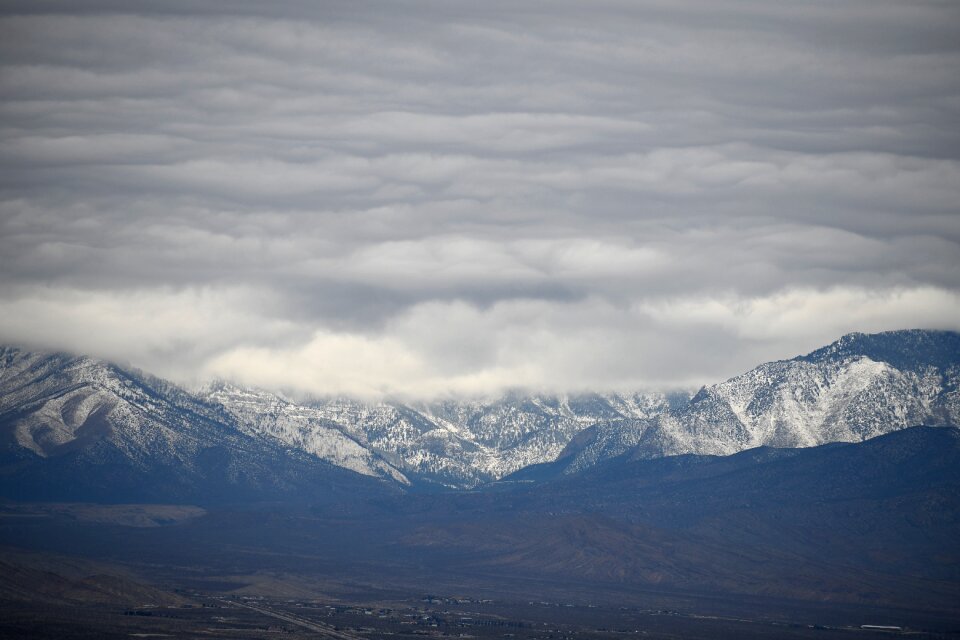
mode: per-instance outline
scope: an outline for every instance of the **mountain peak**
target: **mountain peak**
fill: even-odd
[[[853,357],[867,357],[877,362],[884,362],[901,370],[916,370],[923,367],[933,366],[939,368],[945,368],[960,364],[960,332],[941,330],[911,329],[868,334],[857,332],[847,334],[831,344],[793,359],[797,361],[817,362]]]

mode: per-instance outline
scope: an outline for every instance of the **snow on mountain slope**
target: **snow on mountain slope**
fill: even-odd
[[[403,405],[389,402],[367,403],[347,398],[330,398],[303,403],[301,409],[310,413],[319,421],[334,426],[386,460],[407,475],[450,486],[472,486],[484,480],[469,464],[467,459],[476,452],[476,444]]]
[[[512,394],[491,401],[443,401],[406,404],[397,401],[365,402],[347,398],[322,398],[297,404],[268,393],[218,383],[201,393],[204,401],[222,405],[248,433],[271,437],[362,473],[382,475],[385,471],[402,483],[410,478],[451,487],[471,487],[499,478],[525,466],[553,460],[578,431],[601,422],[650,417],[669,408],[671,402],[683,402],[682,394],[670,397],[657,393],[638,393],[630,396],[589,394],[552,396]]]
[[[806,447],[832,442],[858,442],[913,425],[954,426],[960,423],[958,388],[960,384],[960,334],[950,332],[906,331],[872,335],[850,334],[835,343],[806,356],[764,364],[744,374],[701,390],[685,408],[660,415],[645,425],[636,454],[645,457],[689,453],[726,455],[757,446]],[[925,360],[917,355],[926,352]]]
[[[596,423],[635,417],[648,417],[667,409],[671,400],[661,393],[638,393],[630,396],[586,394],[573,396],[524,395],[515,393],[490,401],[442,401],[407,405],[389,402],[369,404],[343,399],[314,401],[309,405],[325,418],[379,452],[395,455],[403,461],[407,470],[424,478],[450,486],[468,487],[499,478],[528,465],[554,460],[576,433]]]
[[[269,392],[243,388],[224,382],[216,382],[202,393],[206,400],[219,403],[234,417],[241,430],[252,435],[271,437],[284,444],[302,450],[330,463],[368,476],[389,478],[407,486],[411,482],[391,464],[325,419],[320,412],[310,407],[295,404]]]
[[[563,466],[565,473],[574,473],[593,466],[602,460],[618,456],[630,450],[639,443],[648,423],[644,420],[623,420],[619,421],[596,424],[578,434],[568,444],[555,460],[557,464]]]
[[[635,393],[629,396],[617,394],[591,394],[548,396],[509,396],[497,402],[461,404],[449,402],[428,408],[432,415],[442,415],[463,425],[481,445],[495,448],[501,452],[496,458],[489,460],[484,468],[491,478],[500,478],[523,467],[553,460],[563,452],[575,435],[586,429],[594,429],[620,436],[629,433],[628,425],[638,419],[649,418],[668,410],[672,403],[686,401],[681,393],[669,397],[662,393]],[[477,461],[480,466],[485,461]]]
[[[353,474],[307,453],[243,430],[220,405],[208,403],[167,382],[96,359],[59,354],[34,353],[3,347],[0,351],[0,495],[21,499],[86,499],[107,501],[232,500],[265,499],[298,495],[320,500],[319,488],[329,491],[331,481],[360,490],[379,490],[377,483],[352,480]]]
[[[503,476],[528,465],[554,460],[575,434],[590,426],[647,418],[668,409],[674,399],[658,393],[560,395],[556,396],[512,394],[490,401],[443,401],[413,404],[387,401],[372,404],[342,397],[297,403],[268,392],[218,382],[193,395],[171,384],[94,359],[57,354],[33,354],[15,349],[4,350],[0,375],[0,413],[16,444],[42,457],[83,448],[104,439],[129,459],[148,466],[157,462],[192,469],[200,452],[213,446],[239,446],[289,449],[302,452],[335,466],[406,485],[413,479],[453,487],[472,487]]]
[[[688,453],[724,455],[763,445],[778,447],[807,447],[832,442],[856,442],[915,425],[954,426],[960,422],[960,333],[913,330],[868,335],[851,333],[830,345],[791,360],[768,363],[721,383],[702,388],[689,402],[633,419],[601,421],[577,434],[549,468],[535,471],[545,478],[554,473],[576,473],[606,459],[627,454],[640,459]]]
[[[908,330],[874,335],[851,334],[806,356],[765,364],[724,382],[703,388],[694,396],[661,393],[552,395],[513,393],[487,401],[365,402],[342,397],[296,402],[268,392],[217,383],[194,395],[172,384],[95,359],[57,354],[34,354],[10,348],[0,350],[0,432],[7,451],[21,451],[45,460],[81,451],[84,456],[119,457],[140,468],[179,468],[201,476],[214,460],[228,477],[256,476],[256,482],[270,482],[265,460],[307,456],[295,464],[311,460],[402,485],[421,483],[467,488],[504,477],[524,467],[549,463],[569,474],[616,456],[655,457],[684,453],[725,455],[756,446],[805,447],[834,441],[859,441],[913,425],[957,425],[960,421],[960,333]]]
[[[63,354],[37,354],[6,348],[0,351],[0,415],[17,444],[42,457],[54,456],[104,439],[137,463],[159,459],[184,462],[210,440],[214,422],[218,417],[215,409],[198,404],[187,394],[161,381],[125,372],[114,365],[88,357],[73,357]]]

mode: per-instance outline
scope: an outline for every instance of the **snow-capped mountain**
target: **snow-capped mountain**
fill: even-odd
[[[480,482],[497,479],[527,465],[554,460],[575,434],[592,425],[654,416],[668,409],[673,396],[651,392],[627,396],[618,394],[540,395],[509,394],[493,401],[454,402],[450,401],[407,406],[394,406],[392,414],[399,419],[386,425],[369,420],[356,421],[343,427],[360,431],[374,447],[399,454],[419,473],[461,486],[471,486]]]
[[[314,408],[298,404],[266,391],[239,387],[223,381],[217,381],[202,392],[202,397],[211,404],[222,406],[233,419],[241,431],[255,437],[265,437],[274,439],[280,443],[306,452],[332,464],[369,476],[389,478],[407,486],[410,482],[400,471],[381,456],[349,435]]]
[[[269,393],[218,383],[201,393],[205,401],[222,405],[249,433],[269,436],[289,445],[320,455],[330,462],[365,473],[371,467],[388,472],[403,483],[407,477],[452,487],[470,487],[502,477],[525,466],[553,460],[577,432],[596,424],[652,417],[669,408],[671,402],[683,402],[684,396],[653,393],[626,395],[533,396],[514,393],[492,401],[447,401],[411,404],[388,401],[369,403],[347,398],[318,399],[298,404]]]
[[[345,397],[296,402],[273,393],[217,382],[194,394],[165,381],[92,358],[0,348],[0,495],[66,495],[73,486],[64,479],[71,473],[84,480],[87,492],[108,494],[118,487],[138,487],[135,496],[229,494],[241,488],[256,496],[299,492],[309,496],[335,476],[346,482],[373,482],[399,489],[434,485],[466,489],[533,467],[549,473],[573,473],[615,456],[650,458],[686,453],[726,455],[757,446],[806,447],[836,441],[860,441],[914,425],[960,425],[960,333],[931,331],[901,331],[873,335],[851,334],[806,356],[766,364],[690,395],[657,393],[554,395],[509,394],[490,401],[364,402]]]
[[[561,455],[556,464],[568,474],[590,466],[601,460],[630,452],[636,458],[650,458],[688,453],[724,455],[763,445],[778,447],[806,447],[833,442],[857,442],[914,425],[953,426],[960,424],[960,334],[954,332],[910,330],[867,335],[855,332],[807,355],[788,360],[767,363],[724,382],[701,389],[685,406],[661,413],[652,419],[597,426],[579,435]]]
[[[53,457],[101,441],[107,441],[138,465],[159,458],[184,462],[209,442],[221,439],[218,408],[202,404],[180,389],[161,380],[123,370],[112,364],[89,357],[74,357],[64,354],[38,354],[5,347],[0,352],[0,409],[6,434],[17,445],[43,458]]]
[[[249,500],[296,494],[318,500],[317,492],[332,484],[362,486],[361,477],[321,458],[244,429],[221,405],[206,402],[170,383],[96,359],[59,354],[32,353],[13,348],[1,348],[0,359],[0,495],[12,498],[106,500]],[[371,479],[368,485],[384,482]]]
[[[595,424],[650,417],[667,409],[673,399],[661,394],[559,396],[553,397],[514,394],[489,402],[440,402],[415,405],[392,402],[367,403],[341,397],[297,403],[274,393],[217,382],[194,394],[171,383],[94,358],[57,353],[33,353],[12,347],[0,350],[0,428],[10,469],[52,469],[57,466],[90,464],[98,472],[116,468],[129,476],[169,475],[160,485],[185,491],[218,469],[227,485],[292,486],[283,475],[310,476],[299,465],[341,469],[406,487],[412,482],[463,488],[496,479],[525,466],[553,460],[578,431]]]

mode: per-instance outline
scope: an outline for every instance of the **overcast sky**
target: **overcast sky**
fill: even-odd
[[[767,360],[793,357],[850,332],[916,327],[960,329],[960,8],[953,0],[513,2],[217,2],[200,11],[193,2],[0,2],[0,341],[66,349],[117,359],[191,385],[213,376],[301,393],[424,396],[494,393],[516,387],[547,390],[662,388],[716,382]]]

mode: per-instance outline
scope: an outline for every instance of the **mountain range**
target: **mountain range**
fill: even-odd
[[[761,446],[806,447],[833,442],[858,442],[914,425],[953,426],[960,424],[960,333],[911,329],[871,335],[853,333],[807,355],[770,363],[694,393],[656,391],[562,395],[512,393],[491,401],[365,402],[348,398],[318,398],[296,401],[278,394],[217,381],[193,393],[154,376],[89,357],[5,347],[0,352],[0,493],[8,498],[176,501],[227,501],[335,494],[339,491],[405,491],[435,488],[469,488],[500,479],[525,480],[582,472],[609,458],[651,459],[682,454],[727,455]]]
[[[655,637],[868,637],[863,624],[897,627],[918,637],[955,637],[960,608],[960,431],[957,427],[960,334],[936,331],[902,331],[872,335],[852,334],[802,357],[770,363],[692,394],[664,393],[555,395],[512,393],[492,401],[367,402],[346,398],[295,399],[219,381],[193,392],[144,373],[90,357],[4,348],[0,358],[0,637],[208,636],[212,628],[236,635],[244,610],[252,637],[273,637],[272,619],[332,637],[377,637],[445,628],[449,636],[502,637],[505,624],[516,637],[621,637],[622,629]]]
[[[782,361],[766,363],[721,383],[701,388],[689,402],[648,419],[596,425],[577,434],[555,461],[520,471],[518,476],[527,478],[560,473],[574,473],[594,465],[600,460],[624,455],[636,458],[655,458],[684,454],[728,455],[756,447],[808,447],[834,442],[859,442],[914,425],[953,426],[960,424],[960,334],[955,332],[910,330],[872,334],[853,333],[809,354]]]

